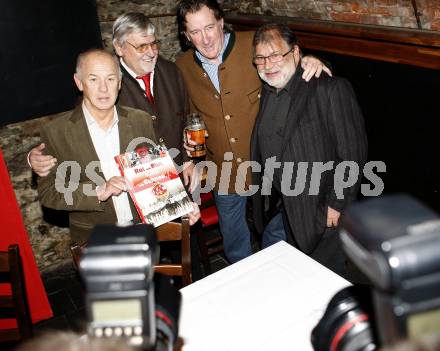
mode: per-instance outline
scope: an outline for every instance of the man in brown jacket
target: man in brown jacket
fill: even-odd
[[[250,142],[251,134],[259,108],[261,82],[252,63],[252,44],[253,32],[242,32],[224,31],[224,15],[216,0],[181,0],[178,6],[178,15],[179,30],[194,47],[175,61],[182,72],[189,94],[191,111],[200,113],[207,127],[209,135],[207,142],[207,160],[214,162],[217,167],[217,177],[214,186],[214,195],[219,214],[219,222],[224,244],[225,253],[230,262],[235,262],[252,254],[250,235],[245,215],[246,209],[245,184],[250,184],[250,173],[247,169],[250,156]],[[309,57],[302,60],[305,71],[303,77],[308,81],[315,73],[318,77],[323,67],[319,60]],[[228,165],[232,166],[228,177]]]

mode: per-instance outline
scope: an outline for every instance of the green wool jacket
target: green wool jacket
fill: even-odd
[[[253,127],[259,108],[259,101],[261,89],[261,82],[252,61],[253,50],[252,46],[253,32],[231,32],[231,36],[227,47],[223,55],[223,61],[218,70],[221,90],[219,94],[202,66],[193,49],[189,50],[177,59],[176,63],[182,74],[189,93],[191,111],[200,113],[207,127],[209,135],[207,142],[207,160],[214,162],[217,167],[216,180],[214,189],[221,192],[234,193],[241,193],[245,188],[244,184],[250,184],[250,173],[246,163],[250,158],[250,140]],[[227,161],[231,160],[232,165],[230,181],[227,182],[228,167],[223,167],[223,177],[226,181],[222,182],[223,186],[219,186],[222,165],[226,152],[232,152],[232,160],[227,157]],[[238,187],[236,190],[236,179]]]

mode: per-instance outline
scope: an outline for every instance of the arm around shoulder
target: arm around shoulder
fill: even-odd
[[[96,196],[96,185],[92,180],[88,181],[81,180],[81,168],[78,162],[74,160],[63,160],[57,153],[52,141],[53,137],[51,131],[45,128],[41,128],[41,138],[46,147],[46,152],[59,158],[59,163],[56,167],[52,168],[47,176],[38,178],[38,192],[40,201],[43,206],[57,210],[78,211],[102,211],[101,206]]]

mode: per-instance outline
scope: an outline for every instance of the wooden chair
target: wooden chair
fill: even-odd
[[[4,251],[0,252],[0,283],[6,283],[11,285],[11,295],[0,295],[0,318],[5,319],[16,319],[17,328],[5,329],[0,330],[0,342],[9,341],[17,341],[26,339],[32,337],[32,326],[24,280],[21,258],[20,258],[18,245],[14,244],[9,246],[8,251]]]
[[[156,272],[171,276],[182,276],[182,286],[186,286],[192,283],[191,257],[190,240],[190,232],[189,219],[186,217],[182,217],[182,223],[170,222],[166,223],[156,228],[157,239],[159,242],[172,241],[181,241],[181,255],[182,259],[180,264],[159,264],[154,267]]]
[[[219,252],[223,251],[222,240],[221,235],[217,235],[209,239],[207,237],[206,231],[217,225],[219,220],[217,210],[212,193],[212,192],[200,194],[201,200],[200,213],[201,211],[201,229],[197,233],[197,239],[200,252],[200,258],[205,270],[205,274],[210,274],[212,270],[210,264],[209,257]]]
[[[79,267],[79,262],[82,255],[83,250],[87,244],[87,242],[82,244],[81,245],[75,242],[74,242],[70,244],[70,250],[73,262],[76,269],[80,268]]]
[[[158,264],[154,267],[156,272],[170,276],[182,276],[182,287],[192,283],[191,259],[190,240],[190,232],[189,219],[186,217],[182,217],[181,223],[171,222],[166,223],[156,228],[156,234],[158,242],[173,241],[181,241],[181,263]],[[70,247],[70,249],[75,266],[78,267],[80,258],[82,254],[83,248],[88,244],[86,243],[80,245],[73,243]]]

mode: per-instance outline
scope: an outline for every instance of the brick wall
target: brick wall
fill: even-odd
[[[260,6],[253,8],[246,8],[251,13],[258,14],[262,12],[269,15],[285,16],[325,20],[400,27],[411,28],[418,28],[417,22],[413,5],[411,0],[261,0]],[[420,20],[421,29],[440,31],[440,0],[415,0],[416,5]]]
[[[422,23],[424,29],[429,29],[437,31],[440,31],[440,0],[417,0],[418,6],[418,10],[421,15],[421,19]]]
[[[233,11],[245,14],[261,14],[279,16],[283,16],[367,24],[411,28],[418,28],[415,12],[411,0],[246,0],[242,1],[228,0],[218,1],[226,11]],[[175,14],[176,1],[164,0],[156,2],[129,0],[124,1],[116,0],[97,0],[98,14],[104,41],[107,48],[111,50],[111,27],[114,20],[121,14],[128,11],[137,11],[142,12],[151,17],[158,30],[157,35],[162,41],[161,54],[167,58],[174,60],[180,49],[177,39],[177,28]],[[440,0],[415,0],[420,20],[421,29],[440,31]]]

